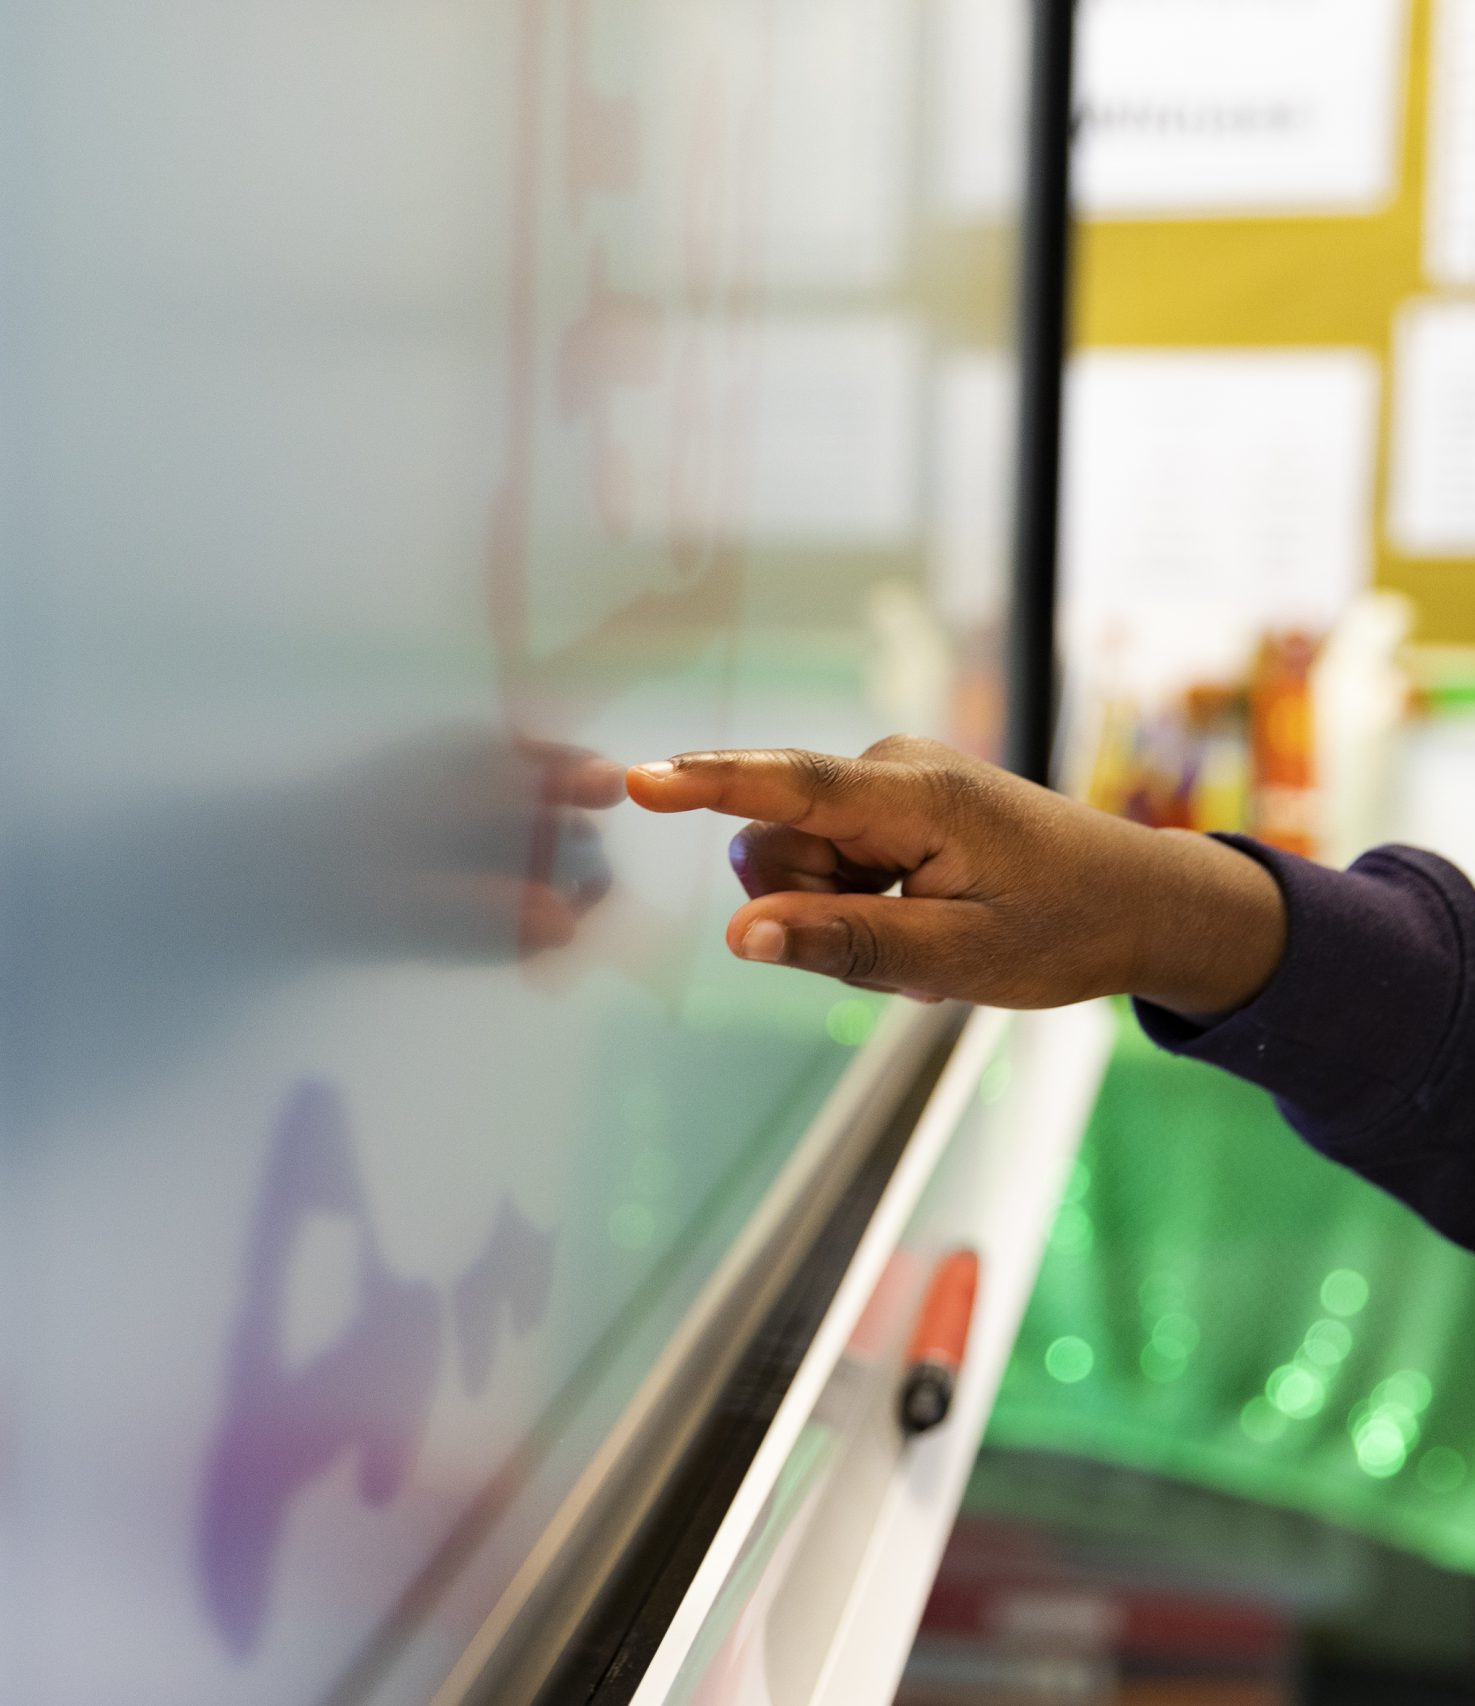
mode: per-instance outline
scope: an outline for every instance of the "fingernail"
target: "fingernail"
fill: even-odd
[[[675,766],[671,759],[644,763],[634,766],[638,771],[658,779],[663,779],[674,772]]]
[[[741,940],[739,951],[742,958],[767,963],[778,963],[783,957],[786,944],[786,932],[781,925],[770,920],[760,920],[752,925]]]

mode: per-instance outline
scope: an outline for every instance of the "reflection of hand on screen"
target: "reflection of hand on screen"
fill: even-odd
[[[562,945],[609,888],[609,869],[591,812],[613,805],[624,793],[618,768],[581,749],[513,740],[494,733],[458,727],[268,792],[162,796],[115,818],[79,823],[70,831],[64,900],[73,918],[92,916],[95,939],[111,941],[142,975],[165,959],[198,969],[218,961],[223,972],[299,966],[304,958],[412,957],[505,960]]]
[[[159,794],[122,810],[74,819],[62,832],[18,833],[0,853],[0,873],[24,900],[36,943],[47,943],[45,975],[88,1042],[87,1067],[66,1079],[70,1095],[114,1094],[124,1080],[152,1074],[281,981],[324,966],[414,960],[494,965],[544,954],[567,943],[609,888],[610,872],[593,813],[624,797],[620,770],[586,751],[513,740],[497,732],[456,727],[334,770],[323,770],[269,789]],[[39,973],[22,952],[0,965],[0,986],[20,992]]]
[[[472,730],[453,731],[360,767],[325,788],[313,840],[320,852],[321,921],[338,947],[350,952],[385,949],[419,955],[503,959],[525,956],[569,943],[581,919],[609,891],[610,872],[591,812],[613,806],[624,794],[619,768],[582,749],[494,737]]]

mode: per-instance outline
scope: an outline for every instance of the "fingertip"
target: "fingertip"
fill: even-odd
[[[781,964],[787,955],[788,933],[782,924],[772,918],[759,918],[748,925],[738,937],[733,949],[740,958],[757,963]]]
[[[679,802],[667,791],[677,769],[670,759],[638,764],[627,768],[624,779],[626,791],[633,801],[646,809],[656,811],[679,809]]]
[[[725,934],[726,944],[730,952],[737,958],[749,958],[742,950],[747,934],[766,917],[760,904],[762,897],[752,895],[748,903],[739,908],[729,920]]]
[[[623,776],[627,796],[637,804],[654,810],[659,782],[647,766],[639,765],[627,768]]]

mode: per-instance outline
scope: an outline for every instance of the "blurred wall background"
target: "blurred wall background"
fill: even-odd
[[[1411,597],[1421,641],[1475,643],[1475,286],[1475,11],[1467,0],[1356,0],[1266,6],[1258,0],[1082,0],[1078,113],[1079,207],[1076,338],[1088,361],[1097,352],[1359,353],[1376,368],[1376,435],[1370,481],[1361,492],[1370,580]],[[1416,493],[1421,471],[1394,466],[1430,405],[1420,391],[1421,321],[1443,315],[1435,336],[1446,371],[1444,464],[1422,477],[1450,471],[1444,517],[1427,517]],[[1326,145],[1320,173],[1297,168],[1294,139],[1261,167],[1252,150],[1238,189],[1221,181],[1238,135],[1279,119],[1286,138],[1319,124]],[[1337,117],[1308,109],[1327,91],[1348,101],[1349,162],[1336,162]],[[1196,64],[1174,51],[1185,29]]]

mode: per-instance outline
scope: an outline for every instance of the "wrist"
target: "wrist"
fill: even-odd
[[[1141,928],[1129,994],[1194,1020],[1207,1023],[1240,1009],[1258,996],[1274,976],[1284,955],[1287,930],[1285,902],[1274,876],[1254,858],[1207,836],[1182,830],[1151,830],[1152,854],[1145,862],[1138,912]]]

